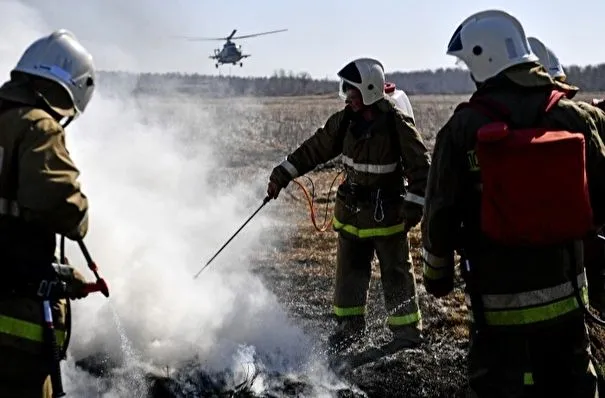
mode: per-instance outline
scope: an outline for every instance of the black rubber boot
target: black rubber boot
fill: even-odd
[[[351,316],[347,317],[344,317],[337,319],[337,325],[333,333],[329,336],[328,343],[331,349],[335,351],[341,351],[347,349],[355,342],[362,338],[365,332],[365,318],[362,316]]]
[[[415,326],[401,326],[397,327],[390,327],[393,334],[392,340],[388,344],[389,348],[395,351],[414,348],[418,347],[422,342],[422,338],[421,331]]]

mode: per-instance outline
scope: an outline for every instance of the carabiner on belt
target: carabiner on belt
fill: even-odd
[[[379,188],[378,187],[376,195],[376,199],[374,215],[374,220],[377,222],[382,222],[384,219],[384,213],[382,199],[381,200],[380,195],[381,189]]]

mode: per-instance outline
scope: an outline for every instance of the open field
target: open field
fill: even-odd
[[[140,98],[139,106],[146,111],[147,123],[180,123],[196,126],[180,139],[193,149],[197,140],[211,141],[215,155],[222,160],[212,171],[209,186],[217,190],[256,179],[248,193],[254,199],[241,199],[250,204],[250,214],[263,198],[265,182],[271,170],[289,152],[321,126],[330,114],[342,106],[342,101],[333,97],[243,98],[204,100],[190,97],[156,98]],[[320,344],[324,344],[334,324],[331,318],[331,298],[335,271],[336,235],[331,229],[322,233],[315,231],[309,218],[307,205],[299,188],[292,183],[277,199],[264,209],[264,213],[277,223],[257,236],[262,245],[248,261],[253,271],[275,295],[293,321]],[[461,279],[457,280],[454,294],[438,300],[428,296],[422,284],[420,260],[420,235],[417,227],[411,233],[411,242],[426,340],[423,346],[361,367],[341,375],[352,387],[338,392],[335,396],[406,397],[462,397],[465,386],[465,357],[468,337],[466,327],[467,308],[464,304]],[[436,132],[449,118],[455,106],[468,96],[410,96],[415,111],[417,126],[431,149]],[[368,336],[353,347],[361,350],[367,344],[379,345],[387,340],[385,318],[378,266],[375,262],[368,302]],[[328,199],[328,189],[339,169],[338,162],[332,162],[307,175],[314,181],[319,222],[323,221],[325,205],[333,206],[334,186]],[[294,381],[285,379],[271,392],[260,396],[311,396],[303,380]],[[156,397],[181,397],[158,387],[154,393]],[[584,94],[580,98],[589,99],[600,95]]]
[[[422,284],[420,260],[420,235],[417,227],[411,233],[411,242],[427,344],[419,349],[397,355],[393,358],[364,366],[345,376],[370,396],[433,397],[460,397],[465,386],[465,351],[467,346],[466,309],[463,298],[461,280],[457,281],[455,293],[446,298],[438,300],[427,296]],[[307,205],[299,188],[292,183],[275,203],[267,211],[287,223],[296,225],[296,229],[286,228],[273,231],[283,237],[280,249],[258,259],[255,269],[305,331],[324,342],[333,324],[330,318],[331,300],[336,254],[336,234],[330,230],[321,234],[315,230],[309,218]],[[231,171],[253,167],[264,168],[267,175],[277,162],[324,123],[331,112],[343,105],[339,98],[315,97],[217,100],[206,104],[216,112],[216,120],[229,121],[225,128],[236,132],[237,142],[222,142],[226,157],[231,157]],[[424,95],[410,97],[416,116],[418,128],[431,149],[436,132],[447,121],[456,105],[469,97],[454,95]],[[379,269],[375,259],[369,298],[369,341],[374,344],[384,343],[386,326],[381,293]],[[337,166],[310,173],[309,177],[314,180],[317,197],[317,210],[319,221],[323,221],[324,207],[327,202],[327,191],[338,170]],[[581,99],[590,99],[599,95],[584,94]],[[333,206],[334,187],[328,205]],[[356,347],[360,350],[366,342],[360,342]]]

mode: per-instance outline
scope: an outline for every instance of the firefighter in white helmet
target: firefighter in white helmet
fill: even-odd
[[[471,15],[458,26],[448,44],[447,53],[465,63],[477,87],[469,104],[461,104],[437,134],[431,163],[422,228],[424,271],[424,286],[429,293],[437,297],[444,297],[453,290],[455,277],[455,252],[459,253],[472,316],[469,355],[469,397],[597,397],[596,379],[582,307],[586,291],[586,282],[581,253],[581,238],[595,225],[602,225],[605,220],[605,148],[598,136],[600,131],[605,131],[605,116],[594,107],[582,109],[573,101],[559,96],[574,90],[572,86],[553,79],[537,61],[519,21],[508,13],[497,10],[488,10]],[[481,164],[490,154],[515,164],[515,157],[506,158],[506,146],[493,137],[505,130],[504,123],[515,130],[544,127],[551,131],[565,130],[580,133],[585,137],[585,154],[581,144],[565,155],[566,165],[585,157],[585,173],[576,170],[572,177],[579,188],[548,186],[554,193],[567,188],[580,198],[572,207],[567,201],[551,213],[551,223],[581,222],[574,238],[563,234],[547,243],[527,239],[521,244],[501,238],[502,232],[536,230],[543,232],[544,224],[532,224],[532,214],[524,213],[525,208],[515,204],[526,202],[541,206],[534,193],[540,192],[540,181],[535,181],[536,191],[524,180],[518,193],[509,188],[520,171],[487,174],[499,166],[504,171],[507,165]],[[483,134],[481,157],[478,150],[480,130]],[[523,170],[530,179],[533,169]],[[522,236],[544,236],[531,232]],[[486,148],[491,139],[493,152]],[[550,162],[564,161],[553,156]],[[548,102],[553,107],[546,111]],[[586,178],[590,189],[585,189]]]
[[[33,42],[25,51],[12,71],[10,80],[0,87],[0,230],[0,262],[3,266],[0,290],[0,397],[51,397],[58,386],[52,385],[50,376],[54,363],[50,356],[48,343],[43,337],[44,320],[40,301],[36,296],[42,286],[56,286],[57,281],[66,282],[68,298],[83,298],[86,294],[84,277],[72,267],[57,264],[55,259],[56,233],[73,240],[81,240],[88,230],[88,201],[77,180],[79,173],[65,145],[65,126],[85,111],[95,89],[96,79],[91,55],[78,41],[73,34],[65,30],[58,30]],[[66,304],[65,299],[52,300],[55,335],[61,349],[64,353]]]
[[[424,190],[429,167],[428,151],[410,116],[405,114],[385,92],[385,80],[383,65],[375,59],[361,58],[349,63],[338,72],[340,79],[340,95],[345,101],[345,108],[329,117],[325,125],[293,152],[271,173],[267,191],[269,197],[276,198],[282,188],[286,187],[292,179],[311,171],[317,166],[341,154],[346,171],[346,181],[338,188],[333,221],[334,229],[339,232],[337,256],[336,282],[333,306],[337,327],[329,342],[337,348],[344,348],[354,341],[354,337],[364,332],[367,294],[371,275],[371,262],[375,252],[379,260],[383,287],[388,316],[387,322],[394,336],[395,349],[417,346],[421,339],[421,322],[416,288],[407,236],[408,231],[420,222],[423,210]],[[407,190],[403,184],[407,180]]]
[[[533,52],[538,57],[539,61],[547,70],[553,79],[564,82],[566,79],[566,74],[558,58],[551,49],[544,45],[544,43],[538,39],[534,37],[528,37],[528,41]]]

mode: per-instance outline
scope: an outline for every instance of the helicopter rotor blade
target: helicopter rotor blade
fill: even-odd
[[[276,30],[264,32],[253,34],[237,36],[232,36],[231,39],[238,39],[249,38],[264,35],[276,33],[283,32],[287,31],[289,29],[279,29],[281,30]]]
[[[190,41],[224,41],[229,40],[225,37],[226,38],[210,38],[200,37],[182,36],[171,36],[174,38],[184,39]]]
[[[253,34],[237,36],[234,36],[237,30],[235,28],[228,37],[216,38],[205,37],[189,36],[172,36],[173,38],[177,38],[184,39],[190,41],[226,41],[238,39],[250,38],[258,36],[283,32],[287,31],[289,29],[283,29],[264,32]]]

